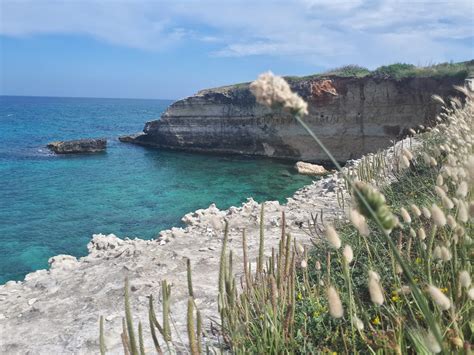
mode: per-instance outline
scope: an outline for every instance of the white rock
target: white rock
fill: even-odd
[[[323,166],[315,164],[308,163],[300,161],[295,164],[295,167],[299,174],[315,176],[318,176],[323,175],[328,173],[328,172]]]
[[[29,300],[28,301],[28,305],[30,305],[30,306],[34,304],[37,300],[37,298],[33,298]]]
[[[61,254],[50,258],[48,261],[51,270],[59,269],[64,270],[70,270],[75,268],[79,266],[79,264],[76,257],[69,255],[65,255]]]

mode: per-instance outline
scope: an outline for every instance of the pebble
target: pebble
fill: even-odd
[[[37,300],[37,298],[33,298],[29,300],[28,301],[28,305],[30,305],[30,306],[34,304]]]

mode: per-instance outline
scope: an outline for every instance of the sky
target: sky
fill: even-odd
[[[281,75],[307,75],[349,64],[357,64],[373,69],[381,65],[403,62],[419,65],[474,59],[474,4],[472,0],[431,1],[357,0],[288,0],[284,1],[206,0],[0,0],[0,95],[14,95],[177,99],[191,95],[201,89],[254,80],[259,73],[270,70]]]

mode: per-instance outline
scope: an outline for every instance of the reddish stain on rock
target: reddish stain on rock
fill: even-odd
[[[329,95],[335,96],[339,95],[338,94],[333,84],[332,80],[326,79],[324,80],[316,81],[312,83],[311,84],[311,93],[314,98],[318,98]]]

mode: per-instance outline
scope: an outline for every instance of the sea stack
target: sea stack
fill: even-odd
[[[58,154],[77,154],[96,153],[101,152],[106,150],[107,140],[102,138],[97,139],[83,139],[64,141],[57,141],[47,144],[47,147],[55,153]]]

